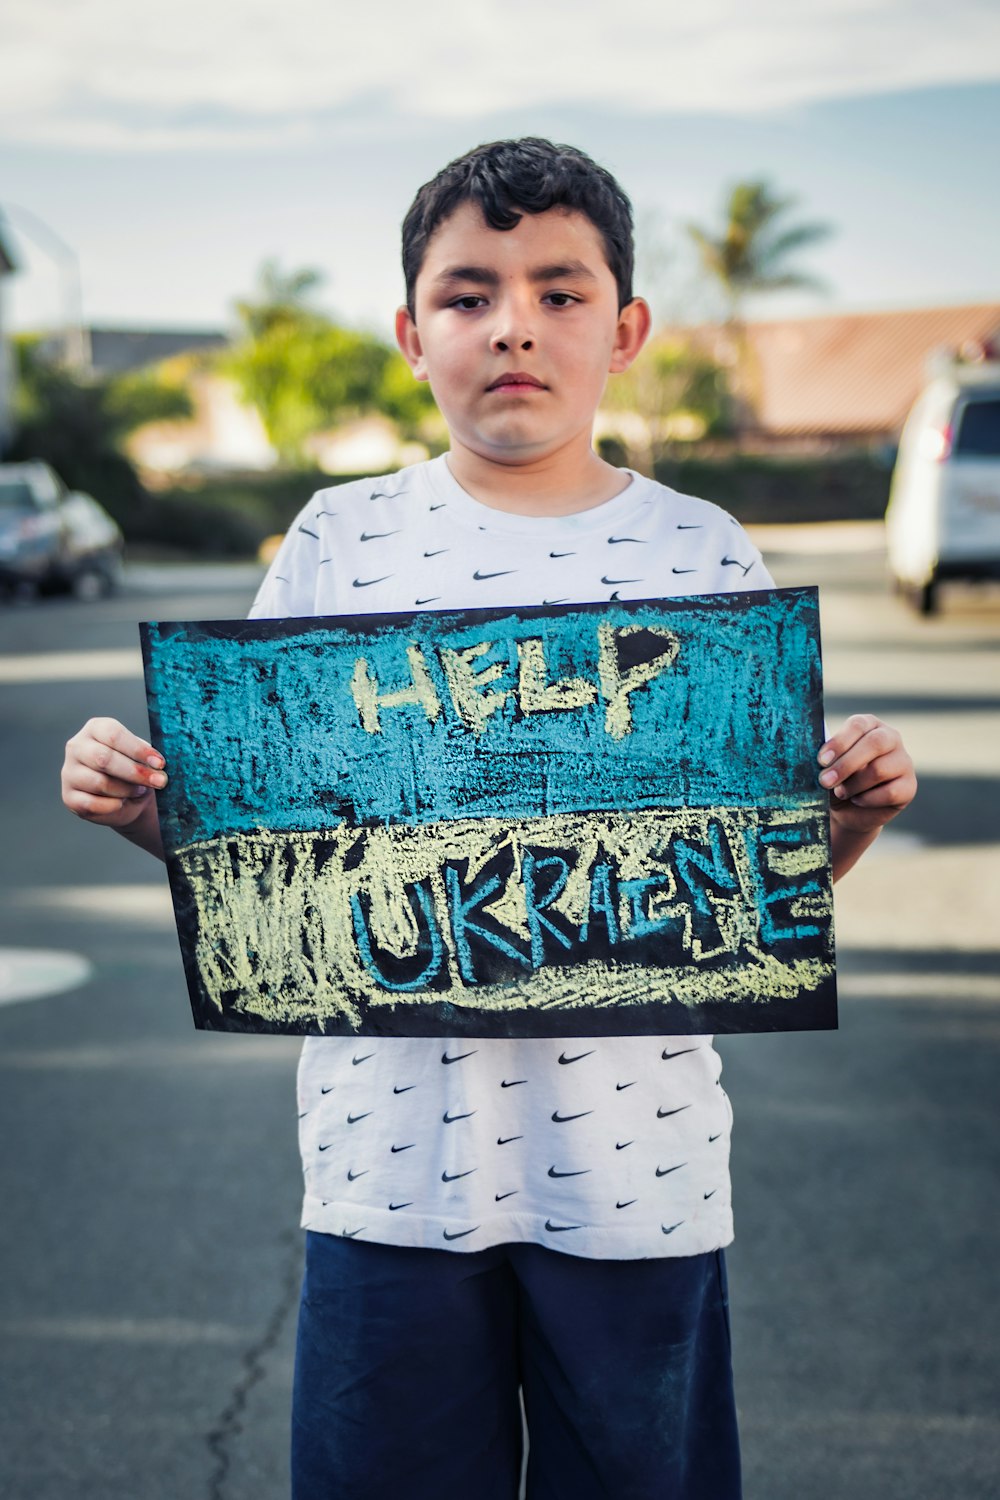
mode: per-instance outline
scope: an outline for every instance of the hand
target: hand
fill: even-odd
[[[61,779],[63,804],[77,816],[91,822],[114,828],[155,852],[159,837],[153,791],[167,785],[163,757],[147,742],[137,737],[115,719],[94,717],[67,744]],[[149,835],[140,830],[143,824]]]
[[[917,782],[912,761],[898,732],[872,715],[854,715],[821,747],[817,758],[824,768],[819,776],[820,785],[830,790],[830,813],[833,829],[872,837],[889,821],[908,806],[916,792]]]

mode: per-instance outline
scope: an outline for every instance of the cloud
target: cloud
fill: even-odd
[[[0,103],[0,139],[85,150],[270,149],[379,129],[389,120],[444,120],[562,105],[588,105],[637,113],[689,112],[753,113],[837,97],[1000,78],[1000,9],[990,0],[955,0],[946,15],[932,0],[815,0],[808,8],[782,0],[627,1],[587,6],[576,0],[435,0],[419,7],[410,0],[371,0],[354,10],[322,0],[212,0],[172,0],[168,7],[135,6],[134,0],[9,0],[5,8],[5,82]]]

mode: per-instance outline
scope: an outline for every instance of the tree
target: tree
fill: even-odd
[[[726,307],[726,326],[730,337],[739,393],[746,403],[754,393],[744,319],[746,297],[780,290],[823,289],[824,282],[788,263],[800,251],[829,237],[832,227],[818,222],[787,225],[786,214],[797,205],[797,198],[778,196],[766,181],[748,181],[735,184],[730,191],[724,210],[726,218],[722,230],[717,234],[691,223],[686,231],[697,248],[702,269],[722,292]]]
[[[90,491],[122,523],[127,523],[130,513],[145,503],[146,494],[120,444],[127,434],[148,421],[184,418],[191,415],[191,401],[183,388],[144,371],[103,378],[85,378],[46,357],[39,337],[23,334],[14,340],[16,375],[14,403],[15,438],[6,457],[11,461],[41,459],[49,463],[70,487]]]
[[[305,441],[310,435],[328,429],[347,415],[379,411],[396,421],[407,436],[414,434],[435,406],[428,390],[415,381],[399,355],[373,335],[340,327],[310,304],[310,295],[322,281],[321,273],[310,268],[283,274],[272,260],[261,268],[256,295],[235,305],[244,332],[234,347],[220,358],[220,368],[234,378],[245,400],[257,407],[270,440],[286,463],[305,463]]]
[[[730,426],[731,406],[725,371],[719,364],[682,337],[662,334],[648,344],[628,371],[611,379],[603,402],[605,411],[623,412],[623,435],[629,438],[629,430],[636,434],[627,445],[636,450],[639,466],[649,469],[676,443],[685,444],[728,432]]]
[[[691,223],[686,228],[699,253],[703,269],[720,284],[731,319],[741,317],[746,295],[786,289],[822,289],[824,282],[787,264],[790,255],[827,238],[832,231],[830,225],[810,222],[783,228],[780,222],[798,199],[777,197],[765,181],[737,183],[731,190],[725,207],[726,221],[721,234],[715,235]]]
[[[277,327],[291,325],[296,326],[309,319],[320,317],[311,304],[311,295],[324,281],[323,273],[315,268],[303,268],[283,274],[276,259],[269,259],[259,268],[256,298],[239,300],[235,304],[235,311],[248,337],[255,339],[265,336]]]

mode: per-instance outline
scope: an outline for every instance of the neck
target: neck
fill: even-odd
[[[466,447],[454,437],[447,461],[450,471],[463,489],[484,505],[507,512],[544,517],[578,513],[601,505],[625,489],[631,481],[630,476],[599,458],[588,443],[535,458],[505,461],[486,457]]]

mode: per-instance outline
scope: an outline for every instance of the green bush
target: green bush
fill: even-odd
[[[736,454],[711,458],[692,455],[659,460],[655,465],[655,478],[674,489],[714,502],[746,524],[847,520],[881,520],[888,500],[891,469],[877,454],[856,453],[818,457],[779,457]]]
[[[150,553],[159,548],[191,556],[213,558],[247,558],[255,555],[261,542],[269,536],[285,532],[315,490],[344,483],[359,476],[334,476],[308,471],[283,471],[241,478],[207,479],[200,484],[173,488],[148,495],[146,502],[132,511],[122,522],[130,550]]]

